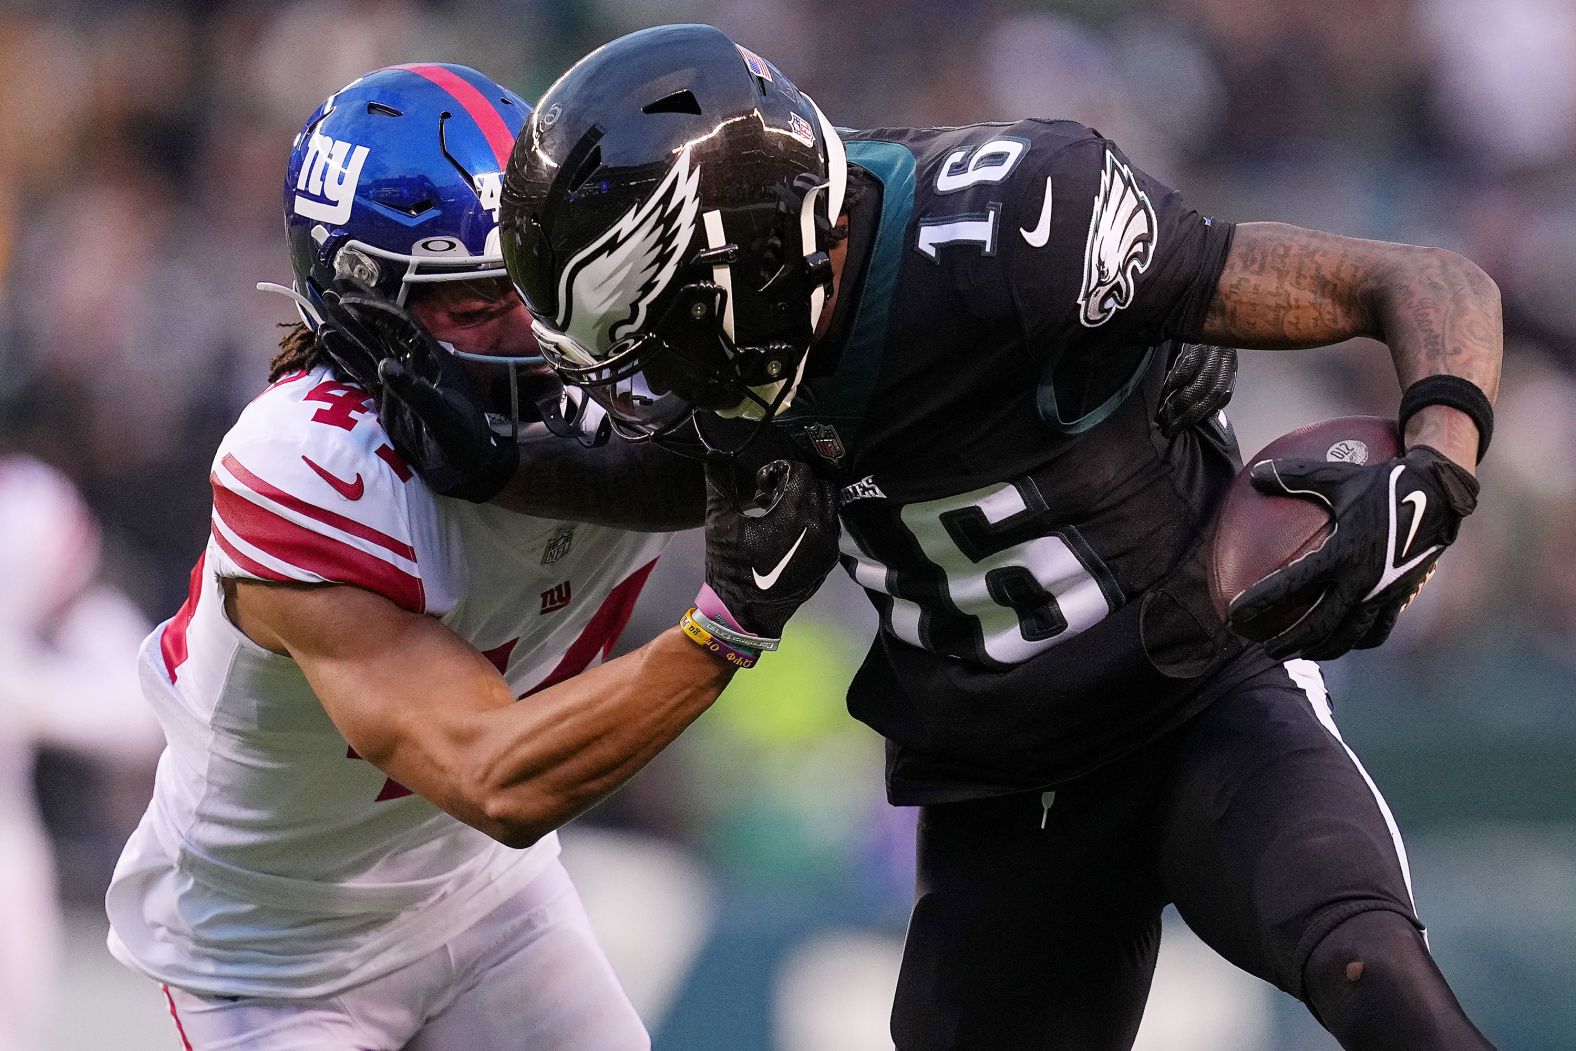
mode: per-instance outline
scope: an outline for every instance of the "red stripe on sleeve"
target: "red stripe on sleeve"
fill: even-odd
[[[506,167],[515,139],[491,101],[472,85],[451,71],[438,66],[425,64],[408,64],[395,67],[407,70],[423,77],[449,92],[475,122],[491,147],[498,162],[500,172]]]
[[[265,481],[246,468],[231,454],[227,454],[221,462],[236,478],[253,491],[305,516],[324,523],[384,548],[413,562],[417,561],[414,549],[409,545],[368,525],[309,503]],[[223,487],[215,483],[216,493]]]
[[[630,618],[639,594],[656,563],[654,558],[612,589],[585,628],[567,650],[557,666],[539,683],[521,696],[528,696],[571,678],[585,670],[600,652],[604,657],[609,654]]]
[[[167,624],[160,638],[160,647],[167,673],[172,684],[176,681],[178,668],[188,659],[187,631],[201,596],[204,577],[206,550],[199,557],[190,576],[188,595],[177,613]]]
[[[409,611],[419,613],[425,610],[424,588],[420,578],[337,539],[313,531],[249,501],[214,482],[214,512],[224,525],[252,546],[285,563],[330,582],[355,585],[380,594]],[[222,547],[246,570],[256,573],[261,566],[234,549],[215,528]],[[265,570],[267,579],[286,579],[271,570]]]
[[[258,562],[232,544],[219,529],[217,523],[211,523],[211,535],[228,557],[246,572],[263,579],[284,582],[291,582],[291,578]]]

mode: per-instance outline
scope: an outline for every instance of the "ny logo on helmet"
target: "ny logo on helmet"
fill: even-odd
[[[343,225],[349,218],[362,169],[369,153],[369,146],[357,146],[313,132],[309,141],[308,150],[296,182],[295,210],[299,215],[334,225]]]

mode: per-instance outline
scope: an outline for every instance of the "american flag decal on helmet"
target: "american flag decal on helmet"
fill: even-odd
[[[769,65],[759,56],[741,45],[735,45],[747,67],[753,75],[769,82],[773,82],[773,76]]]
[[[809,122],[798,114],[790,112],[789,117],[789,134],[808,147],[814,148],[815,144],[814,132]]]

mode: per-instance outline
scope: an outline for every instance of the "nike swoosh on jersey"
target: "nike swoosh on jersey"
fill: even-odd
[[[752,573],[756,586],[763,591],[769,590],[774,586],[781,574],[793,557],[809,530],[806,526],[789,550],[777,565],[768,573],[763,575],[752,567]]]
[[[1032,230],[1025,228],[1020,229],[1020,234],[1031,247],[1040,248],[1047,244],[1049,240],[1052,210],[1052,178],[1046,177],[1046,190],[1041,212],[1037,224]]]
[[[1414,512],[1406,541],[1397,556],[1396,561],[1404,559],[1414,539],[1426,509],[1427,499],[1426,493],[1419,491],[1415,491],[1402,498],[1402,502],[1412,504]]]
[[[352,481],[347,481],[334,475],[302,454],[302,460],[316,473],[347,501],[359,501],[364,494],[364,480],[361,474],[357,473]]]

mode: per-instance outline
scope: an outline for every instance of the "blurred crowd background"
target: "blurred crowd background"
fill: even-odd
[[[1576,801],[1576,229],[1576,2],[1548,0],[561,0],[115,3],[110,0],[4,0],[0,23],[0,455],[30,454],[69,477],[99,529],[99,578],[154,623],[176,610],[208,528],[208,464],[219,437],[258,389],[290,304],[252,285],[288,277],[280,214],[282,169],[299,124],[328,93],[370,68],[411,60],[462,61],[534,98],[581,53],[624,32],[663,21],[710,21],[784,68],[837,123],[853,126],[954,124],[1031,115],[1076,117],[1116,139],[1136,162],[1223,220],[1275,219],[1366,237],[1448,246],[1481,263],[1502,288],[1506,323],[1505,377],[1479,511],[1387,648],[1328,665],[1338,721],[1389,799],[1411,847],[1417,900],[1441,961],[1471,1013],[1506,1051],[1568,1048],[1576,1021]],[[884,805],[878,740],[842,712],[842,692],[872,627],[862,596],[840,578],[793,627],[785,651],[736,684],[713,711],[621,795],[566,834],[570,864],[662,1051],[851,1051],[889,1047],[884,1021],[911,888],[913,813]],[[39,744],[33,786],[52,845],[67,934],[47,1036],[18,1048],[176,1047],[156,991],[106,958],[98,900],[118,848],[145,802],[153,747],[117,729],[110,749],[0,714],[9,774],[25,782],[25,750]],[[1141,1046],[1149,1051],[1333,1048],[1293,1002],[1218,965],[1174,922]],[[1398,393],[1384,348],[1362,341],[1322,352],[1247,355],[1231,413],[1247,453],[1297,424],[1351,412],[1393,413]],[[662,564],[630,629],[633,642],[667,625],[694,589],[700,547],[687,537]],[[73,655],[57,624],[6,622],[12,646]],[[0,605],[27,607],[41,582],[14,568],[0,579]],[[37,508],[24,485],[1,521],[27,523]],[[0,818],[0,828],[37,824],[22,812]],[[1,988],[0,1012],[21,994]]]

